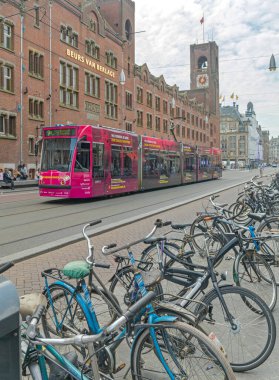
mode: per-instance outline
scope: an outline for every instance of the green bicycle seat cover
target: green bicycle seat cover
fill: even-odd
[[[70,278],[79,279],[86,277],[88,275],[89,275],[90,270],[88,264],[84,261],[73,261],[66,264],[63,269],[63,274],[68,277]]]

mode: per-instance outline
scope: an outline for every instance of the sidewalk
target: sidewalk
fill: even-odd
[[[105,258],[101,252],[102,246],[115,242],[119,246],[141,238],[151,231],[155,219],[160,218],[164,220],[171,220],[176,223],[190,223],[196,216],[196,212],[203,210],[207,203],[207,198],[205,198],[151,217],[114,230],[95,237],[92,239],[95,249],[95,254],[96,262],[110,263],[111,267],[109,270],[105,269],[97,270],[103,281],[108,282],[112,275],[114,274],[116,265],[111,256]],[[87,255],[87,245],[85,240],[81,241],[27,260],[17,263],[14,268],[10,269],[5,275],[11,279],[16,286],[20,295],[35,292],[41,292],[43,288],[43,282],[40,272],[45,269],[56,267],[61,268],[70,261],[84,259]],[[237,380],[264,380],[278,380],[279,366],[278,350],[279,346],[277,339],[276,346],[272,355],[263,365],[248,373],[242,374],[236,374]],[[223,192],[218,201],[223,202],[230,202],[236,197],[238,188],[234,188]],[[279,309],[277,306],[274,312],[275,321],[279,321]],[[145,246],[143,244],[134,248],[134,253],[138,253]],[[232,260],[225,262],[230,273],[232,269]],[[117,374],[116,378],[122,378],[121,374]],[[158,235],[165,231],[159,230]],[[165,232],[170,228],[166,227]],[[127,254],[123,250],[122,254]]]

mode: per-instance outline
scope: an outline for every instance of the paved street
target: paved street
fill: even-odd
[[[107,262],[111,264],[110,270],[101,270],[102,279],[108,280],[114,272],[115,264],[111,258],[104,258],[100,252],[102,246],[106,244],[114,242],[120,245],[135,240],[144,236],[151,230],[153,223],[156,218],[161,218],[164,220],[171,220],[178,223],[190,222],[196,216],[196,212],[207,206],[207,198],[170,210],[134,223],[129,224],[119,228],[102,234],[93,238],[94,246],[95,244],[96,261]],[[85,241],[81,241],[75,243],[30,259],[19,263],[7,273],[8,277],[15,283],[20,294],[25,294],[31,292],[40,292],[43,285],[40,273],[42,270],[50,267],[56,267],[60,268],[69,261],[84,258],[87,254]],[[247,379],[260,380],[264,379],[271,380],[278,379],[279,366],[278,351],[279,346],[277,341],[275,350],[267,362],[257,369],[245,374],[237,374],[237,379],[242,380],[249,380]],[[237,186],[236,188],[223,192],[219,202],[231,202],[236,196],[239,189]],[[278,305],[274,312],[275,320],[279,320]],[[232,265],[232,261],[225,261],[228,271]],[[123,374],[119,373],[119,378],[123,378]],[[124,347],[122,352],[127,351]]]
[[[250,179],[253,175],[258,174],[258,170],[248,171],[232,171],[223,171],[223,179],[159,190],[133,194],[111,198],[82,200],[56,199],[39,197],[37,190],[29,191],[18,191],[12,192],[8,190],[0,191],[0,263],[7,256],[14,260],[50,250],[80,239],[82,226],[89,221],[103,219],[102,225],[93,231],[103,232],[148,216],[154,215],[163,210],[174,208],[196,199]],[[275,172],[270,167],[265,173]]]

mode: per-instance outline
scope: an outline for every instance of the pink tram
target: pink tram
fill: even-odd
[[[138,135],[134,133],[112,128],[87,125],[77,126],[68,125],[64,126],[43,127],[43,141],[41,159],[41,172],[39,182],[39,191],[41,196],[69,198],[87,198],[159,188],[219,178],[221,174],[221,165],[220,150],[215,148],[197,149],[174,141]]]

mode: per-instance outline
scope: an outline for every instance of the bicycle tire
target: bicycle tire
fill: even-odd
[[[236,378],[226,359],[222,353],[209,338],[196,328],[183,322],[176,321],[174,322],[165,322],[153,327],[158,342],[165,361],[174,374],[175,378],[198,380],[235,380]],[[146,372],[151,374],[152,379],[165,380],[170,378],[161,363],[155,351],[150,333],[150,328],[146,328],[140,332],[136,337],[132,348],[131,357],[131,371],[133,380],[143,380],[151,377]]]
[[[276,338],[276,325],[272,313],[264,301],[255,293],[247,289],[234,286],[225,286],[219,288],[226,303],[230,313],[234,317],[234,321],[237,329],[233,331],[227,317],[224,316],[224,311],[215,288],[207,294],[200,300],[209,307],[208,319],[203,321],[201,325],[206,331],[210,325],[210,329],[214,328],[214,331],[218,337],[223,337],[221,342],[224,347],[233,370],[237,372],[242,372],[256,368],[262,364],[270,355],[274,347]],[[247,358],[240,358],[240,352],[242,356],[247,355]],[[199,305],[195,311],[198,315],[199,311]],[[256,303],[256,308],[250,307]],[[255,311],[261,309],[261,314]],[[234,305],[233,298],[236,300]],[[260,331],[261,335],[256,333]],[[240,337],[241,332],[243,333]]]
[[[279,249],[279,239],[273,238],[275,239],[270,239],[265,241],[264,243],[260,245],[260,250],[259,252],[264,258],[272,267],[276,282],[277,286],[279,286],[279,259],[278,255]],[[257,233],[264,233],[268,234],[272,232],[279,233],[279,216],[273,216],[269,217],[262,222],[257,229]]]
[[[236,286],[241,286],[253,291],[265,301],[271,311],[275,308],[277,300],[277,287],[275,278],[272,270],[270,266],[261,255],[254,250],[247,249],[243,254],[239,254],[236,258],[234,268],[234,275],[233,275]]]
[[[134,303],[140,298],[140,293],[134,294],[134,289],[133,285],[134,281],[134,270],[132,266],[129,266],[122,268],[116,272],[111,281],[109,289],[118,300],[121,310],[125,311],[129,307]],[[156,283],[150,287],[146,287],[150,290],[154,290],[160,300],[163,298],[163,291],[161,285]]]

